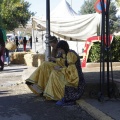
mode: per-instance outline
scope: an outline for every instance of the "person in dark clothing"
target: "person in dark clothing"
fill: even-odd
[[[3,61],[6,61],[8,67],[10,60],[9,51],[5,46],[5,54],[4,52],[5,56],[5,60]],[[6,43],[5,43],[6,45],[9,41],[10,43],[10,39],[7,39]]]
[[[30,45],[31,50],[32,48],[32,35],[29,39]]]
[[[5,41],[7,40],[6,33],[4,29],[0,28],[0,67],[1,65],[0,71],[2,71],[4,67],[4,59],[5,45]]]
[[[10,60],[9,51],[6,47],[5,50],[5,57],[7,65],[8,67]]]
[[[25,36],[23,39],[23,50],[26,51],[26,48],[27,40]]]
[[[15,38],[16,50],[17,51],[18,51],[18,47],[19,43],[17,35]]]

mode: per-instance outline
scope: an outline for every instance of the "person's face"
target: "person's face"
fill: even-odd
[[[50,45],[51,47],[56,48],[57,44],[58,43],[52,43],[51,41]]]
[[[59,48],[58,49],[58,53],[66,54],[65,53],[65,51],[63,49]]]

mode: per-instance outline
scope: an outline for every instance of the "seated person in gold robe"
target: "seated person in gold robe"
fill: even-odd
[[[58,53],[61,53],[63,57],[64,56],[66,60],[65,60],[63,65],[59,65],[59,63],[53,65],[53,63],[44,64],[44,63],[39,67],[29,79],[26,80],[32,83],[32,86],[36,84],[39,89],[39,92],[36,90],[38,89],[31,90],[35,92],[33,93],[39,93],[42,92],[44,97],[48,100],[54,100],[59,101],[55,104],[59,105],[63,105],[71,103],[73,103],[82,96],[82,95],[84,91],[84,79],[80,63],[80,59],[76,52],[72,50],[69,49],[69,46],[67,42],[62,40],[59,43],[58,41],[57,47]],[[60,57],[59,59],[61,59]]]
[[[61,66],[61,67],[65,66],[65,54],[62,58],[60,55],[57,55],[57,51],[56,47],[58,42],[57,38],[55,36],[51,36],[50,39],[50,45],[53,49],[52,50],[52,55],[53,56],[49,57],[50,62],[46,61],[43,62],[31,75],[26,81],[26,83],[32,92],[38,95],[41,95],[39,94],[43,93],[44,90],[48,81],[50,75],[52,70],[53,70],[55,66]]]
[[[76,100],[80,99],[84,92],[85,82],[81,67],[80,61],[80,57],[79,56],[74,50],[70,50],[69,47],[68,43],[66,41],[60,40],[62,41],[58,42],[57,47],[58,52],[66,55],[66,61],[65,65],[67,65],[62,67],[56,66],[55,66],[51,73],[49,77],[49,79],[43,94],[46,98],[46,99],[51,100],[58,100],[57,105],[68,105],[75,104]]]

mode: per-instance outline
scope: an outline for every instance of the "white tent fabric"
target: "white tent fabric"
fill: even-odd
[[[69,18],[70,17],[64,18],[57,18],[52,17],[50,22],[50,26],[51,32],[52,32],[62,38],[67,40],[78,41],[83,41],[88,40],[86,39],[92,36],[96,36],[99,32],[100,31],[101,15],[97,13],[93,13],[95,14],[90,14],[78,16],[71,18],[73,17]],[[38,24],[36,25],[38,26],[42,29],[45,30],[46,26],[46,20],[43,19],[33,18],[33,21]]]
[[[99,32],[100,31],[101,15],[97,13],[84,15],[77,15],[77,13],[71,8],[69,4],[66,0],[62,0],[60,4],[52,11],[51,10],[50,17],[50,25],[51,35],[53,34],[57,36],[61,39],[63,38],[65,40],[72,40],[68,42],[71,48],[77,52],[78,54],[82,53],[82,49],[84,48],[85,41],[88,40],[86,39],[92,36],[96,36]],[[45,33],[46,28],[46,18],[44,17],[40,18],[36,17],[33,17],[32,21],[33,27],[35,30],[44,31],[44,35],[46,32]],[[39,39],[38,38],[38,42],[35,46],[38,44],[38,46],[41,46],[41,43]],[[34,51],[38,51],[41,52],[36,46],[36,50]],[[38,35],[34,35],[32,36],[36,36]],[[33,38],[34,40],[34,37]]]
[[[71,17],[78,16],[76,12],[72,9],[70,5],[66,0],[62,0],[60,3],[60,5],[59,3],[56,7],[50,14],[51,17],[56,18],[54,17],[58,18]]]
[[[66,0],[62,0],[60,4],[50,13],[50,28],[51,32],[52,32],[61,38],[68,40],[77,41],[83,41],[88,40],[86,39],[92,36],[96,36],[99,33],[100,29],[101,18],[101,14],[97,13],[84,15],[77,15],[77,13],[71,8],[69,4]],[[33,23],[37,25],[34,25],[38,27],[42,30],[45,30],[46,28],[46,19],[44,18],[39,19],[34,17],[33,19]]]

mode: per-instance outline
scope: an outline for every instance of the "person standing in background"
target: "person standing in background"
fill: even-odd
[[[31,50],[32,48],[32,35],[29,39],[30,45]]]
[[[5,60],[7,64],[7,66],[8,66],[10,62],[9,51],[6,47],[5,49]],[[10,39],[7,39],[6,43],[5,43],[6,45],[9,41],[10,43]]]
[[[0,70],[1,72],[4,68],[4,57],[5,47],[5,43],[7,39],[6,35],[6,31],[0,27],[0,66],[1,66]]]
[[[26,51],[26,48],[27,40],[25,36],[23,39],[23,50]]]
[[[18,42],[18,37],[16,35],[15,39],[16,49],[15,51],[17,52],[18,50],[19,40]]]

